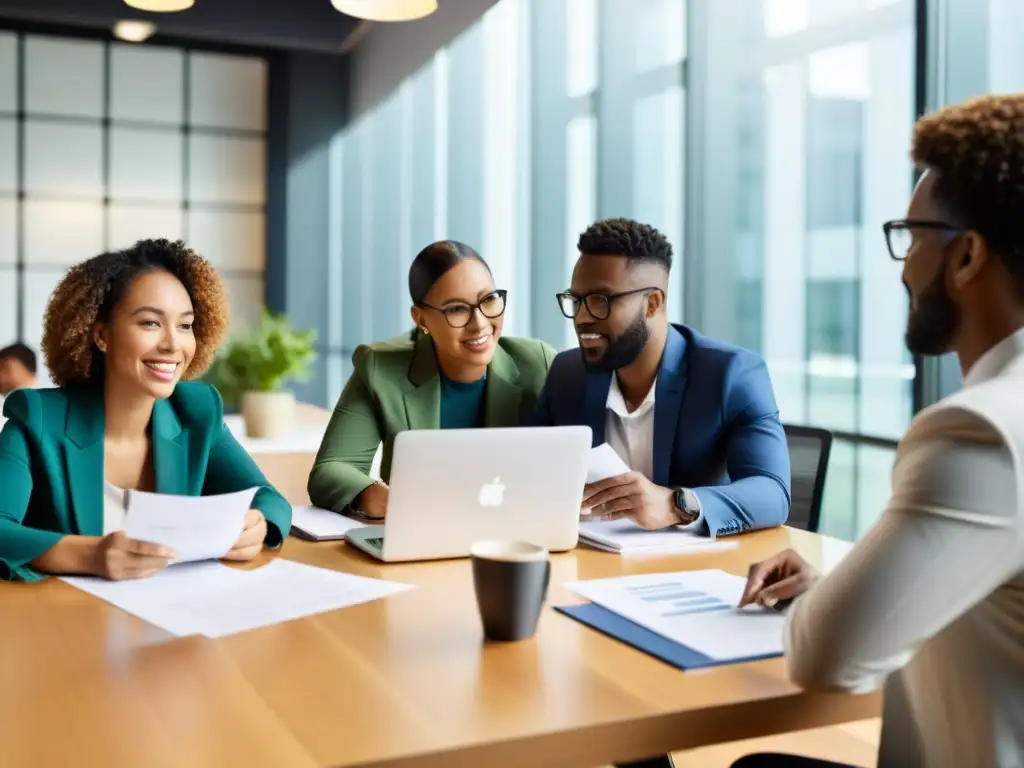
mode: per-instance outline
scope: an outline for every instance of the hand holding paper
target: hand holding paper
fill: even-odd
[[[124,533],[131,539],[158,544],[174,551],[178,556],[171,564],[221,558],[232,550],[243,531],[247,531],[247,515],[258,488],[251,488],[237,493],[197,497],[129,491]]]

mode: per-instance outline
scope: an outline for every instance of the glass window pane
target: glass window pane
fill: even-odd
[[[13,112],[17,110],[17,38],[15,34],[10,32],[0,32],[0,112]]]
[[[13,198],[0,198],[0,265],[12,264],[16,261],[18,217],[17,212],[18,201]]]
[[[566,133],[566,193],[565,286],[569,285],[573,268],[579,256],[577,245],[579,236],[596,218],[597,172],[597,118],[593,115],[581,115],[568,122]],[[566,320],[565,343],[569,346],[575,346],[578,342],[572,321]]]
[[[567,44],[566,48],[567,80],[567,94],[570,98],[585,95],[597,88],[598,78],[598,0],[572,0],[565,3],[567,18]]]
[[[633,197],[635,218],[658,228],[669,240],[673,247],[673,265],[670,275],[668,303],[669,318],[673,322],[683,322],[683,296],[682,287],[684,246],[684,92],[682,87],[677,85],[665,91],[636,100],[634,108]]]
[[[861,17],[872,11],[880,11],[889,6],[894,6],[886,14],[886,18],[896,18],[903,22],[910,22],[913,18],[913,2],[909,0],[764,0],[762,4],[764,33],[770,39],[802,32],[810,28],[841,24],[847,21],[855,23]]]
[[[681,62],[685,56],[685,43],[686,39],[685,16],[686,4],[685,0],[631,0],[636,18],[635,36],[636,64],[636,72],[643,72]]]
[[[99,202],[65,202],[34,200],[24,200],[24,259],[27,264],[40,264],[53,265],[72,264],[101,253],[105,250],[103,221],[104,217],[104,206]]]
[[[103,43],[98,42],[33,36],[27,36],[25,40],[25,87],[26,109],[28,113],[76,116],[98,118],[103,116]]]
[[[255,328],[259,323],[264,300],[264,279],[262,275],[246,276],[231,275],[222,277],[229,298],[230,310],[230,319],[229,334],[234,335],[241,331]]]
[[[236,212],[196,209],[189,210],[188,227],[188,244],[220,270],[242,270],[263,271],[265,264],[265,220],[262,212]]]
[[[183,90],[184,72],[184,52],[173,48],[142,47],[114,43],[111,47],[110,116],[114,119],[153,122],[171,125],[182,125],[184,112]]]
[[[141,239],[165,239],[173,241],[182,238],[184,233],[184,213],[180,207],[139,205],[112,203],[107,207],[109,230],[109,249],[129,248]]]
[[[192,134],[189,139],[189,198],[194,201],[216,203],[263,204],[265,197],[265,169],[266,157],[264,140],[210,135]]]
[[[485,15],[482,22],[484,38],[483,135],[483,252],[492,270],[496,285],[510,291],[509,302],[505,317],[504,333],[511,336],[528,332],[528,298],[516,290],[517,285],[529,285],[529,259],[517,260],[518,255],[526,250],[524,239],[520,239],[519,194],[519,167],[528,160],[520,157],[519,126],[520,111],[519,96],[521,92],[519,50],[520,0],[502,0]]]
[[[178,131],[157,130],[113,127],[109,130],[110,162],[109,196],[115,200],[164,201],[181,202],[183,195],[184,169],[183,160],[184,144],[183,135]]]
[[[6,193],[17,192],[17,133],[15,120],[0,118],[0,194]]]
[[[0,348],[17,341],[17,303],[16,299],[17,281],[17,274],[13,268],[0,264]],[[0,422],[2,422],[2,414],[0,414]]]
[[[23,341],[34,349],[39,350],[42,337],[43,321],[45,310],[52,292],[64,274],[64,269],[33,269],[26,271],[23,275],[24,284],[23,305]]]
[[[102,128],[98,125],[82,125],[40,122],[29,119],[25,121],[25,189],[26,193],[54,196],[85,197],[101,198],[103,194],[102,163]]]
[[[189,58],[190,74],[190,91],[189,120],[193,125],[254,130],[264,130],[266,123],[266,61],[260,58],[229,55],[192,53]]]

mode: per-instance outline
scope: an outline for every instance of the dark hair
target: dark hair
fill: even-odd
[[[211,363],[228,326],[227,296],[216,270],[204,259],[179,241],[175,242],[159,239],[138,241],[132,248],[98,255],[70,268],[55,289],[49,300],[44,316],[43,353],[53,381],[59,386],[95,380],[102,370],[102,359],[95,347],[92,334],[96,321],[108,321],[113,310],[133,281],[144,273],[156,270],[165,271],[177,278],[187,290],[195,309],[193,329],[196,340],[196,353],[183,378],[193,379],[202,375]]]
[[[413,304],[419,305],[424,302],[428,293],[440,278],[459,263],[466,260],[473,260],[479,262],[490,272],[490,268],[481,256],[473,249],[462,242],[451,240],[434,242],[422,249],[414,259],[410,267],[408,281],[410,295]]]
[[[16,343],[0,349],[0,362],[9,358],[17,361],[33,375],[37,374],[37,357],[34,351],[29,347],[22,343]]]
[[[672,248],[667,238],[654,227],[626,218],[611,218],[594,223],[580,235],[577,246],[582,255],[624,255],[630,264],[649,263],[660,265],[667,271],[671,269],[672,259]]]
[[[978,232],[1005,266],[1012,277],[1019,295],[1024,298],[1024,146],[1024,94],[984,96],[946,107],[919,120],[913,134],[912,158],[919,167],[930,169],[937,177],[933,190],[935,199],[956,221],[949,222]]]

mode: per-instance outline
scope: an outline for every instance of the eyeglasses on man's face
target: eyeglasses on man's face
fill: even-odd
[[[612,302],[620,298],[645,292],[661,290],[655,287],[645,287],[625,291],[609,293],[594,293],[583,296],[577,296],[568,290],[556,295],[560,309],[564,316],[569,319],[575,319],[579,312],[581,307],[585,305],[590,315],[597,320],[606,319],[610,314]]]
[[[883,228],[889,253],[894,260],[901,261],[905,259],[913,242],[913,230],[927,230],[941,232],[948,235],[945,245],[964,229],[946,222],[918,219],[901,219],[884,222]]]
[[[472,304],[463,302],[449,302],[440,307],[431,305],[424,302],[419,306],[442,313],[450,328],[463,328],[469,324],[475,311],[479,310],[486,319],[496,319],[505,312],[507,291],[500,289],[488,294],[477,302]]]

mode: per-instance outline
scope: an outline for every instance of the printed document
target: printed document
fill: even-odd
[[[316,567],[277,558],[256,570],[242,570],[214,562],[192,563],[166,569],[149,578],[117,581],[88,577],[62,577],[65,582],[108,602],[174,635],[181,636],[198,634],[214,638],[379,599],[411,589],[411,585],[373,579]]]
[[[740,610],[737,606],[747,580],[719,570],[669,572],[573,582],[564,586],[599,605],[671,640],[717,661],[739,661],[782,654],[785,617],[781,613],[758,606],[750,606]]]
[[[327,541],[344,539],[347,532],[355,528],[365,527],[365,524],[350,517],[325,509],[311,506],[293,507],[291,532],[298,537],[314,541]]]
[[[155,543],[168,547],[176,552],[177,558],[173,563],[181,563],[221,558],[228,552],[243,532],[246,514],[258,489],[252,488],[234,493],[208,496],[180,496],[130,490],[128,494],[124,531],[129,538]]]

